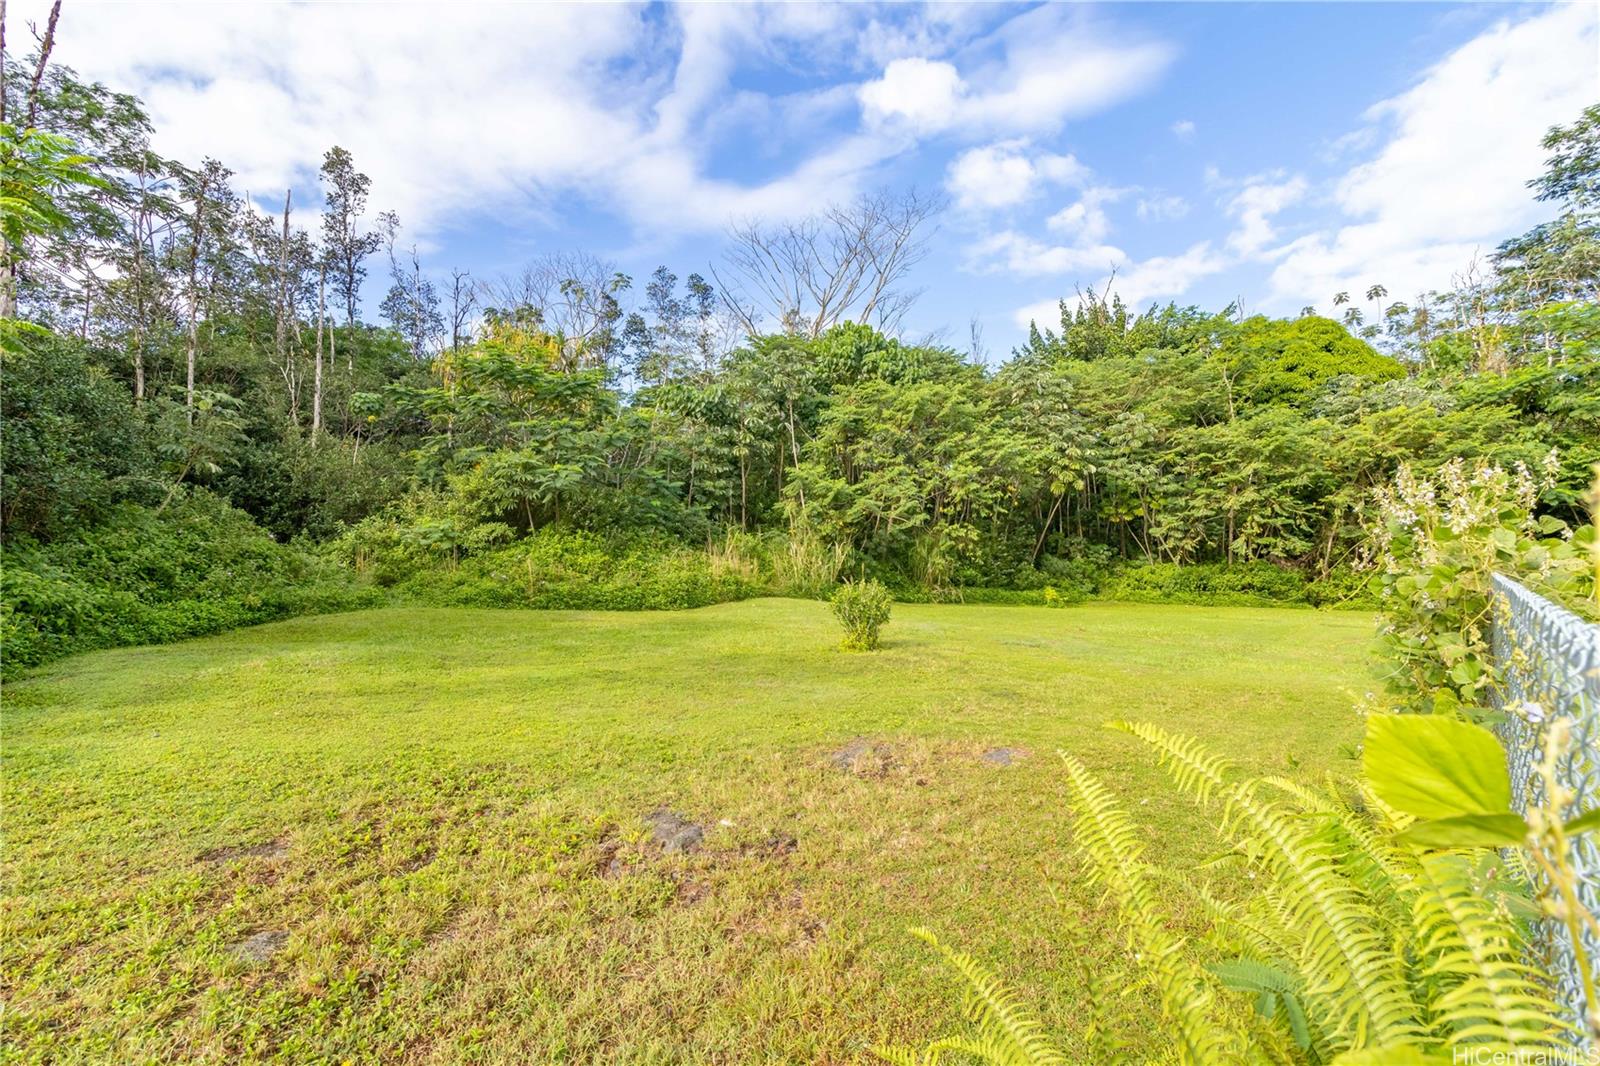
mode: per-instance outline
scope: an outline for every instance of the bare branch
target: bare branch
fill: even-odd
[[[814,337],[847,318],[871,324],[896,332],[919,292],[903,287],[910,270],[925,257],[930,220],[943,208],[943,200],[910,192],[898,195],[875,193],[798,221],[768,225],[753,220],[737,223],[729,230],[729,246],[724,255],[728,278],[713,270],[728,307],[754,333],[768,315],[782,331]]]

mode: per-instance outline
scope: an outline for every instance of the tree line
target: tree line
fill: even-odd
[[[1557,466],[1546,508],[1573,513],[1600,449],[1599,106],[1550,131],[1548,169],[1531,183],[1553,218],[1506,243],[1449,291],[1393,301],[1381,284],[1287,320],[1175,305],[1127,308],[1112,290],[1076,294],[1003,361],[901,334],[913,274],[942,206],[936,197],[878,193],[795,222],[734,224],[721,260],[684,276],[663,265],[641,284],[592,254],[549,254],[513,275],[485,279],[427,264],[393,212],[377,210],[357,159],[335,145],[321,159],[315,229],[291,190],[269,205],[237,193],[224,162],[167,160],[151,149],[151,124],[140,103],[49,61],[54,21],[30,56],[4,58],[5,244],[0,256],[7,307],[3,515],[7,538],[47,543],[96,525],[125,503],[161,510],[197,491],[223,498],[282,541],[323,542],[379,530],[443,561],[516,543],[550,526],[713,544],[730,530],[816,540],[900,588],[1030,587],[1075,567],[1268,563],[1326,579],[1358,562],[1366,497],[1403,462],[1435,466],[1458,456]],[[376,323],[363,317],[370,272],[388,273]]]

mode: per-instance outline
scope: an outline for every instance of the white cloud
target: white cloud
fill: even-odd
[[[948,62],[912,57],[893,60],[879,79],[867,83],[860,88],[859,96],[865,115],[879,125],[892,123],[913,133],[922,134],[938,132],[953,124],[967,89],[955,66]]]
[[[1189,141],[1194,138],[1196,131],[1196,124],[1191,120],[1178,120],[1171,125],[1170,130],[1175,137],[1182,141]]]
[[[1226,213],[1238,221],[1220,249],[1209,240],[1197,242],[1180,253],[1134,261],[1120,249],[1102,244],[1111,229],[1103,206],[1128,191],[1104,186],[1087,188],[1079,201],[1051,217],[1048,227],[1075,237],[1072,246],[1051,246],[1008,230],[973,248],[974,255],[988,257],[991,270],[1000,264],[1018,274],[1096,272],[1100,279],[1091,284],[1096,293],[1112,289],[1131,307],[1142,307],[1159,298],[1179,297],[1200,281],[1248,261],[1266,259],[1282,253],[1265,247],[1276,236],[1269,218],[1302,198],[1308,185],[1299,175],[1287,179],[1282,174],[1247,179],[1224,205]],[[1185,211],[1188,205],[1179,199],[1176,203],[1141,201],[1137,209],[1140,217],[1152,217],[1155,211]],[[1020,325],[1037,318],[1042,304],[1032,304],[1013,312]],[[1219,187],[1230,184],[1218,174],[1214,180]]]
[[[1141,261],[1116,275],[1114,289],[1130,307],[1142,307],[1158,297],[1169,298],[1180,296],[1198,281],[1227,269],[1236,262],[1232,256],[1214,249],[1209,241],[1200,241],[1177,255],[1151,257]]]
[[[862,85],[858,93],[867,128],[922,136],[954,130],[979,135],[1049,132],[1058,129],[1065,120],[1098,111],[1148,87],[1169,65],[1174,51],[1164,43],[1111,40],[1071,10],[1044,6],[1011,19],[990,36],[963,51],[963,69],[950,60],[913,56],[896,58],[886,65],[881,76]]]
[[[967,268],[982,273],[1004,272],[1025,276],[1109,271],[1126,262],[1129,256],[1121,249],[1106,242],[1112,227],[1104,206],[1119,198],[1125,190],[1106,186],[1088,185],[1082,189],[1077,200],[1049,216],[1045,223],[1046,229],[1062,238],[1063,243],[1049,243],[1011,229],[999,231],[967,247]],[[1080,178],[1088,173],[1084,167],[1075,177]]]
[[[1065,274],[1081,271],[1104,272],[1127,260],[1126,253],[1116,247],[1103,244],[1052,245],[1012,230],[1005,230],[981,240],[968,249],[973,268],[981,272],[1005,271],[1018,276]]]
[[[1105,186],[1091,186],[1084,190],[1079,200],[1050,216],[1046,222],[1047,229],[1071,237],[1074,244],[1081,246],[1099,244],[1110,234],[1111,224],[1104,206],[1121,198],[1124,190]]]
[[[1043,153],[1030,156],[1026,139],[1000,142],[967,150],[950,163],[946,186],[955,197],[957,206],[967,210],[991,209],[1015,206],[1034,198],[1045,184],[1068,184],[1082,182],[1090,171],[1070,155]]]
[[[1597,97],[1596,55],[1600,48],[1600,10],[1591,4],[1558,5],[1519,22],[1501,22],[1430,68],[1412,88],[1371,108],[1366,117],[1379,132],[1377,155],[1346,172],[1333,191],[1334,201],[1349,221],[1294,242],[1271,277],[1273,295],[1284,306],[1327,299],[1333,292],[1381,283],[1398,295],[1444,286],[1476,256],[1548,214],[1550,206],[1537,204],[1525,183],[1542,171],[1544,153],[1538,143],[1549,125],[1573,121]]]
[[[1303,177],[1297,175],[1285,180],[1251,179],[1229,203],[1227,212],[1238,220],[1238,226],[1228,239],[1228,246],[1242,257],[1251,257],[1260,253],[1278,236],[1271,223],[1271,217],[1301,200],[1309,187]]]
[[[1059,321],[1060,299],[1052,299],[1028,304],[1015,310],[1012,319],[1019,328],[1026,329],[1031,325],[1037,325],[1042,329],[1059,329]]]
[[[734,216],[799,214],[873,184],[879,167],[937,129],[1039,131],[1111,104],[1151,82],[1171,54],[1164,45],[1110,40],[1073,12],[1033,11],[1013,16],[972,5],[895,12],[855,5],[687,5],[654,10],[622,5],[426,4],[315,4],[160,2],[65,7],[56,55],[84,75],[143,98],[157,128],[157,150],[190,163],[212,154],[235,170],[238,189],[270,201],[292,184],[309,212],[322,153],[341,143],[373,180],[371,210],[397,209],[410,232],[426,238],[474,215],[552,214],[577,198],[628,221],[641,236],[716,230]],[[812,87],[789,93],[753,90],[738,75],[757,68],[809,72]],[[718,172],[718,151],[745,142],[771,171],[729,180]],[[1058,181],[1071,157],[1030,157],[1035,181]],[[12,0],[12,28],[43,17],[47,0]],[[994,196],[1025,195],[1012,186]]]
[[[1184,197],[1173,195],[1154,195],[1149,197],[1138,199],[1136,206],[1136,215],[1142,221],[1164,221],[1183,217],[1190,211],[1190,205]]]

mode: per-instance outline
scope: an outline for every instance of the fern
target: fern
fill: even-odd
[[[1230,764],[1207,754],[1196,739],[1172,735],[1154,725],[1123,723],[1114,727],[1135,735],[1156,750],[1159,762],[1182,788],[1207,804],[1220,795],[1225,813],[1218,831],[1237,845],[1253,852],[1283,893],[1291,928],[1304,929],[1297,960],[1312,995],[1328,995],[1337,1007],[1330,1026],[1337,1047],[1353,1047],[1368,1041],[1397,1046],[1422,1038],[1418,1007],[1407,986],[1401,964],[1382,932],[1382,918],[1340,871],[1338,852],[1327,838],[1319,839],[1307,818],[1261,796],[1258,788],[1229,781]]]
[[[1524,945],[1493,903],[1486,901],[1473,883],[1466,858],[1456,854],[1429,854],[1418,862],[1419,889],[1414,901],[1419,952],[1425,961],[1424,975],[1440,986],[1433,1004],[1441,1034],[1460,1042],[1484,1043],[1503,1051],[1553,1050],[1564,1046],[1565,1026],[1557,1022],[1561,1009],[1545,996],[1532,978],[1536,972],[1522,962]]]
[[[1181,790],[1218,813],[1217,834],[1251,869],[1256,891],[1240,902],[1218,899],[1186,871],[1181,875],[1150,865],[1139,831],[1113,795],[1079,761],[1063,753],[1076,847],[1086,861],[1088,878],[1117,908],[1130,949],[1158,996],[1171,1049],[1161,1059],[1196,1065],[1252,1061],[1353,1064],[1449,1062],[1449,1052],[1468,1048],[1515,1054],[1570,1052],[1572,1034],[1526,955],[1522,928],[1508,906],[1516,897],[1487,896],[1473,862],[1463,854],[1421,852],[1396,838],[1410,820],[1380,803],[1363,784],[1329,780],[1321,790],[1279,776],[1250,780],[1192,738],[1173,735],[1150,724],[1115,725],[1147,743]],[[882,1058],[909,1066],[929,1066],[952,1052],[996,1066],[1065,1062],[1036,1019],[981,965],[920,932],[967,981],[973,1032],[934,1042],[920,1052],[880,1048]],[[1198,942],[1179,937],[1168,904],[1176,895],[1189,899],[1210,921]]]
[[[1213,964],[1211,968],[1227,988],[1254,994],[1256,1011],[1268,1021],[1283,1019],[1296,1046],[1307,1053],[1314,1049],[1314,1035],[1302,1000],[1303,990],[1297,978],[1279,968],[1252,958],[1242,957]]]
[[[1157,902],[1148,867],[1140,861],[1141,849],[1134,825],[1102,786],[1078,760],[1062,753],[1075,813],[1074,840],[1093,865],[1092,880],[1106,887],[1118,903],[1133,944],[1157,988],[1182,1062],[1198,1064],[1237,1061],[1242,1043],[1237,1032],[1226,1026],[1215,1013],[1212,980],[1185,954],[1183,942],[1167,931],[1169,919]]]
[[[967,1054],[990,1066],[1064,1066],[1068,1059],[1047,1040],[1042,1026],[993,973],[968,954],[951,949],[929,931],[918,927],[910,932],[932,946],[944,957],[947,964],[964,978],[968,991],[968,1014],[976,1029],[970,1035],[941,1038],[919,1052],[899,1047],[876,1047],[873,1052],[884,1060],[902,1066],[933,1066],[948,1052]]]

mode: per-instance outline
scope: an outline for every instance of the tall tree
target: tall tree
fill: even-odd
[[[729,304],[751,334],[759,333],[769,318],[780,331],[814,339],[836,323],[853,320],[895,333],[920,292],[905,287],[910,270],[925,257],[933,219],[943,207],[943,200],[913,192],[869,195],[800,220],[773,224],[750,220],[733,227],[725,260],[729,280],[718,279]]]
[[[393,212],[386,212],[379,217],[391,271],[391,286],[381,305],[381,312],[396,332],[405,338],[414,358],[423,362],[432,354],[444,329],[437,293],[432,281],[423,273],[417,248],[414,244],[404,256],[396,249],[400,227],[398,216]]]
[[[379,232],[363,230],[362,220],[371,186],[370,178],[356,169],[350,152],[336,145],[326,153],[320,172],[324,190],[323,245],[330,267],[329,272],[335,295],[344,302],[347,326],[353,326],[357,318],[361,288],[366,275],[364,260],[381,246],[382,236]]]
[[[185,172],[180,182],[186,213],[186,231],[173,249],[184,273],[187,310],[185,357],[185,409],[191,422],[195,412],[197,368],[201,319],[211,319],[216,301],[243,288],[236,284],[242,272],[238,264],[240,229],[238,225],[239,204],[229,184],[232,172],[215,159],[206,159],[198,170]]]

